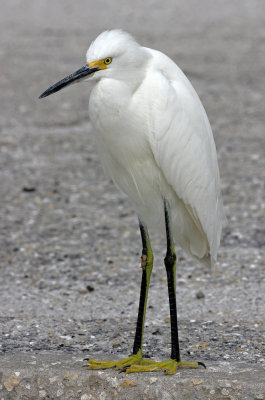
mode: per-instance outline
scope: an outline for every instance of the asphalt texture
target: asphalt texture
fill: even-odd
[[[265,282],[265,203],[264,199],[265,143],[264,125],[265,121],[265,9],[263,0],[221,1],[134,1],[134,5],[121,1],[84,1],[12,0],[0,6],[1,49],[0,94],[1,98],[0,175],[1,218],[0,245],[1,262],[0,267],[0,399],[33,399],[37,398],[88,399],[265,399]],[[84,83],[72,86],[46,99],[38,100],[38,96],[51,85],[83,65],[88,45],[102,30],[120,27],[132,33],[141,44],[161,50],[170,56],[185,72],[198,92],[210,119],[217,147],[227,221],[215,270],[211,271],[189,259],[181,250],[177,248],[177,297],[182,358],[189,361],[203,361],[208,369],[180,371],[173,377],[166,377],[161,373],[125,376],[114,371],[92,372],[82,368],[84,357],[118,359],[131,354],[137,313],[141,274],[140,264],[141,242],[135,213],[128,200],[105,176],[96,151],[94,135],[87,113],[90,86]],[[149,296],[144,343],[144,355],[162,361],[170,356],[170,328],[165,269],[163,263],[165,252],[165,239],[150,231],[155,257],[155,264]]]

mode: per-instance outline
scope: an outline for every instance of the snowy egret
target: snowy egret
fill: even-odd
[[[45,97],[75,82],[91,80],[95,83],[90,95],[89,106],[89,116],[96,133],[97,146],[104,168],[116,185],[126,193],[133,204],[138,215],[142,242],[142,279],[137,324],[132,356],[118,361],[101,361],[88,359],[88,369],[101,369],[114,368],[130,372],[135,372],[165,370],[167,374],[174,374],[179,366],[198,368],[201,362],[186,362],[181,360],[179,345],[176,300],[176,256],[173,239],[193,258],[206,265],[213,264],[216,258],[222,229],[223,209],[215,144],[208,118],[196,92],[187,78],[178,66],[169,58],[161,52],[140,46],[131,35],[121,30],[110,30],[100,34],[90,46],[86,55],[86,64],[78,70],[47,89],[39,98]],[[168,361],[160,362],[145,360],[142,356],[143,335],[149,284],[153,266],[153,255],[148,233],[149,228],[166,232],[167,249],[164,261],[167,274],[171,324],[171,356]]]

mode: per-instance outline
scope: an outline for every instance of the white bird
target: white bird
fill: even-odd
[[[159,51],[143,47],[137,43],[131,35],[121,30],[110,30],[100,34],[90,46],[86,55],[86,64],[76,72],[63,79],[44,92],[40,97],[45,97],[72,83],[84,80],[95,81],[89,100],[89,116],[95,131],[98,150],[105,170],[120,189],[125,192],[133,204],[138,215],[143,246],[142,257],[142,280],[137,325],[132,356],[118,361],[100,361],[88,359],[88,369],[104,369],[113,367],[129,372],[154,371],[164,369],[167,374],[174,374],[179,366],[198,368],[200,362],[181,362],[178,335],[176,300],[176,256],[173,243],[173,238],[191,257],[204,264],[209,265],[215,262],[220,242],[224,214],[220,188],[219,172],[215,145],[210,125],[206,113],[196,92],[187,78],[178,66],[168,57]],[[167,251],[165,259],[165,265],[167,273],[171,322],[171,342],[172,348],[170,360],[163,362],[145,360],[142,356],[143,333],[148,290],[153,264],[153,255],[148,234],[149,228],[167,233]]]

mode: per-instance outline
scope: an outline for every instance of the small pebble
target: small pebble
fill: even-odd
[[[199,299],[205,298],[205,295],[201,290],[196,293],[196,298]]]
[[[124,388],[126,388],[133,387],[138,385],[137,382],[133,381],[129,379],[124,380],[123,382],[121,382],[120,386]]]

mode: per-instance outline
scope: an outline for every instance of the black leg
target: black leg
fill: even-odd
[[[137,354],[138,352],[142,353],[142,348],[144,327],[147,301],[149,285],[152,271],[153,263],[153,255],[149,239],[148,232],[141,222],[139,222],[140,229],[143,249],[142,250],[142,255],[141,259],[142,263],[142,277],[140,297],[135,337],[133,349],[133,354]]]
[[[173,240],[171,227],[170,214],[170,210],[168,202],[164,200],[165,223],[166,227],[167,245],[167,251],[166,256],[164,260],[165,265],[167,274],[168,287],[169,301],[170,312],[171,326],[171,343],[172,347],[171,354],[171,358],[179,362],[180,360],[180,354],[178,332],[177,312],[176,299],[176,257]]]

